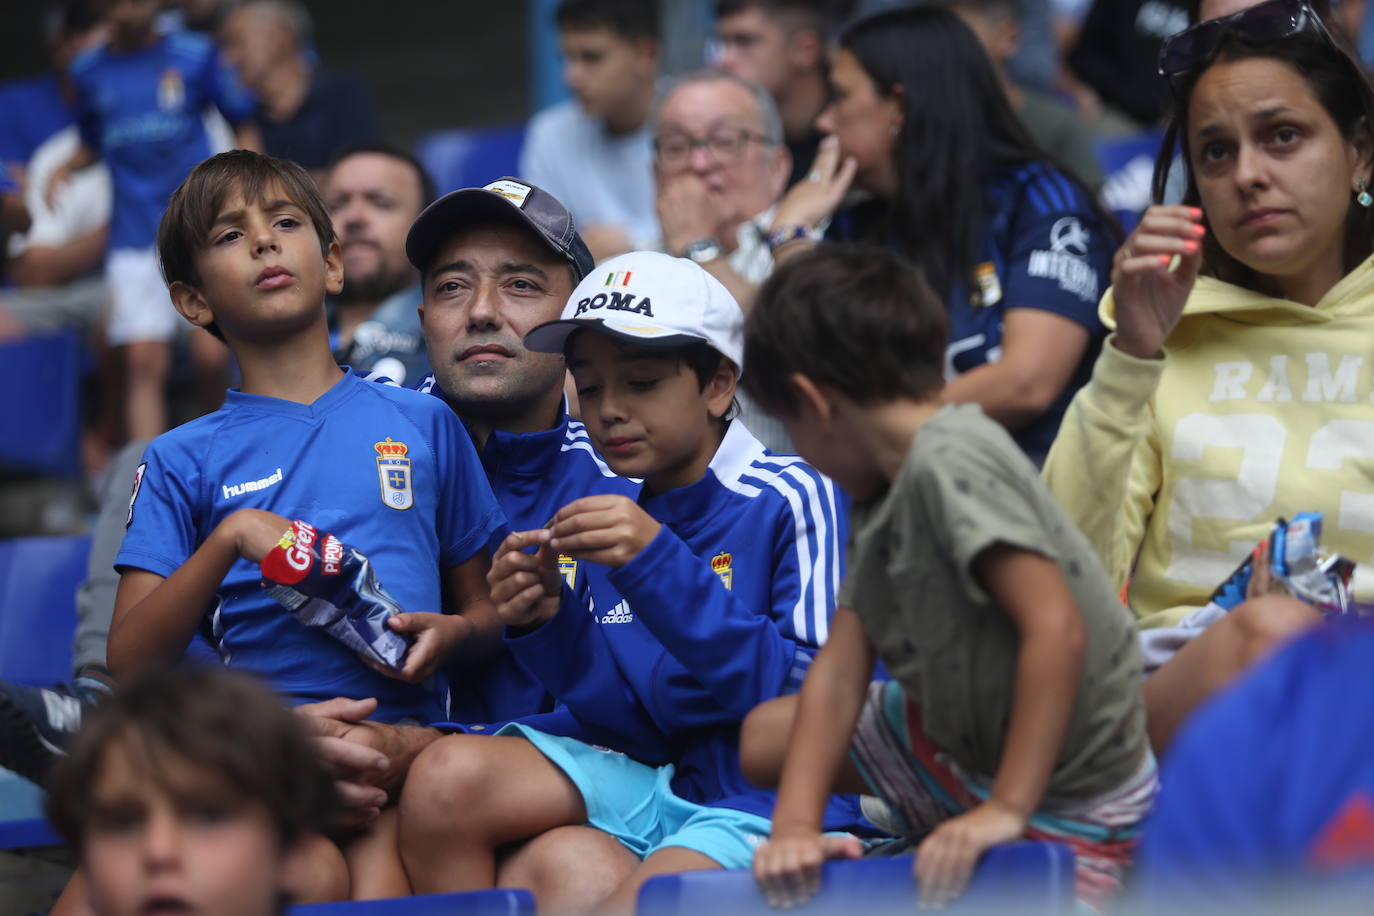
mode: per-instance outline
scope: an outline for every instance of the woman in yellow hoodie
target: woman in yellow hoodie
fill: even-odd
[[[1176,137],[1189,180],[1183,206],[1152,206],[1117,255],[1100,315],[1115,331],[1066,416],[1044,470],[1050,487],[1095,547],[1146,631],[1174,627],[1176,654],[1147,652],[1147,662],[1164,663],[1145,682],[1151,739],[1160,750],[1189,711],[1283,637],[1316,621],[1316,612],[1292,599],[1253,598],[1209,626],[1208,597],[1280,517],[1311,510],[1324,513],[1323,544],[1364,565],[1374,553],[1374,229],[1369,189],[1374,151],[1374,91],[1347,49],[1303,0],[1272,0],[1231,16],[1199,24],[1166,42],[1160,68],[1175,89],[1176,113],[1156,168],[1156,199],[1160,199]]]

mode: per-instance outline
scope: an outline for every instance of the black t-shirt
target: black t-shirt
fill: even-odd
[[[1164,39],[1188,26],[1187,5],[1181,0],[1095,0],[1068,63],[1079,78],[1098,93],[1103,100],[1145,126],[1159,122],[1169,105],[1169,89],[1166,80],[1157,73],[1158,56]]]
[[[316,72],[307,95],[298,111],[286,122],[273,122],[260,109],[258,116],[265,152],[270,155],[292,160],[308,170],[322,169],[336,151],[353,144],[380,141],[382,134],[370,95],[360,81],[351,77],[325,72]]]

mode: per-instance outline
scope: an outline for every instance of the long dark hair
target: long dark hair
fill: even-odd
[[[1261,57],[1284,61],[1304,77],[1313,93],[1348,142],[1362,132],[1374,143],[1374,89],[1341,31],[1332,30],[1335,47],[1311,30],[1269,42],[1250,42],[1233,31],[1224,36],[1212,62]],[[1176,151],[1182,156],[1187,182],[1183,203],[1200,207],[1200,197],[1193,172],[1188,139],[1188,109],[1197,81],[1210,64],[1189,75],[1175,78],[1173,85],[1174,105],[1155,164],[1152,187],[1154,202],[1163,203]],[[1343,269],[1347,273],[1374,252],[1374,209],[1359,206],[1352,197],[1346,212]],[[1203,237],[1201,273],[1256,291],[1261,288],[1261,277],[1222,248],[1212,232]]]
[[[1076,182],[1090,201],[1094,196],[1037,145],[1014,110],[978,38],[954,12],[931,4],[880,12],[845,26],[838,40],[841,47],[853,54],[882,94],[890,96],[895,86],[903,87],[903,120],[895,151],[899,188],[886,229],[913,257],[943,299],[958,278],[970,277],[977,255],[976,248],[987,182],[1000,170],[1020,163],[1047,162]]]

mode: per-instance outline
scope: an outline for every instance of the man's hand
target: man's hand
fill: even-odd
[[[995,799],[990,798],[973,809],[940,824],[918,847],[914,869],[919,888],[919,905],[924,908],[943,908],[963,893],[982,854],[992,846],[1020,839],[1026,830],[1027,818]]]
[[[656,204],[665,250],[675,256],[681,256],[688,244],[702,238],[716,238],[721,230],[722,216],[726,206],[719,193],[715,191],[697,174],[689,170],[663,179],[658,188]]]
[[[423,612],[408,612],[391,616],[387,625],[395,632],[415,638],[407,651],[402,669],[398,671],[365,656],[358,656],[364,663],[386,676],[412,683],[420,683],[428,679],[441,663],[452,657],[473,628],[471,622],[458,615]]]
[[[550,545],[555,551],[617,569],[634,559],[657,535],[662,526],[633,501],[622,495],[599,495],[578,499],[558,511],[549,530],[552,536]]]
[[[390,760],[373,746],[373,733],[358,725],[377,709],[376,699],[358,700],[336,698],[327,701],[297,706],[294,711],[313,738],[317,751],[336,776],[335,786],[344,808],[336,822],[337,828],[347,830],[360,829],[375,820],[388,799],[387,793],[374,783],[390,768]]]
[[[861,843],[853,836],[830,836],[816,832],[803,835],[777,835],[756,849],[753,862],[754,875],[768,904],[773,907],[787,909],[807,903],[820,889],[821,867],[824,861],[836,858],[858,859],[862,853]]]
[[[488,575],[488,582],[498,615],[504,625],[518,629],[531,629],[542,625],[556,615],[561,601],[562,580],[558,572],[555,555],[549,544],[550,531],[545,528],[514,533],[507,536],[499,547]],[[538,547],[534,554],[524,552],[530,546]]]

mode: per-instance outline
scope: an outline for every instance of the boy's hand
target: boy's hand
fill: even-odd
[[[939,909],[959,897],[964,891],[981,855],[992,846],[1017,840],[1025,833],[1028,819],[1003,803],[991,798],[967,812],[942,823],[918,847],[914,869],[919,888],[919,905],[923,908]]]
[[[549,542],[551,537],[549,529],[537,529],[532,531],[514,532],[507,536],[498,548],[487,578],[499,618],[504,625],[518,629],[531,629],[539,626],[556,616],[561,600],[562,580]],[[531,554],[523,551],[530,546],[538,546],[537,552]]]
[[[786,909],[805,904],[820,890],[821,864],[827,860],[837,858],[859,859],[863,851],[859,840],[852,836],[829,836],[817,832],[798,835],[776,835],[757,849],[753,861],[754,875],[769,906]]]
[[[414,641],[407,650],[402,669],[398,671],[365,656],[359,655],[361,661],[384,675],[414,684],[427,680],[444,660],[449,659],[473,628],[469,621],[458,615],[424,612],[407,612],[395,615],[388,619],[388,626],[395,632],[414,637]]]
[[[239,509],[220,524],[228,527],[227,534],[236,553],[243,558],[255,564],[260,564],[265,556],[277,545],[281,538],[291,527],[291,521],[277,514],[255,509]]]
[[[658,535],[661,525],[629,498],[619,495],[599,495],[578,499],[558,511],[550,528],[552,538],[549,544],[555,551],[617,569],[632,560]]]

